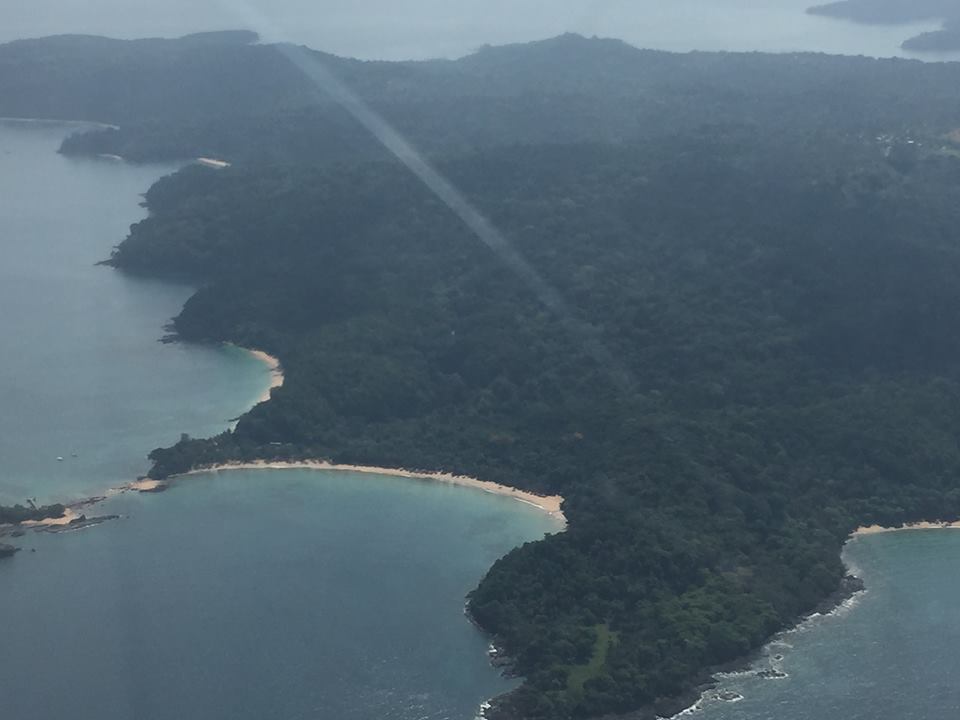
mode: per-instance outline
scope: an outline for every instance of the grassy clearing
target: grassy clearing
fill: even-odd
[[[606,664],[607,658],[611,643],[617,641],[617,633],[611,631],[608,625],[600,624],[595,627],[597,637],[593,653],[588,663],[582,665],[570,666],[567,682],[568,691],[578,694],[582,692],[584,684],[589,680],[601,674]]]

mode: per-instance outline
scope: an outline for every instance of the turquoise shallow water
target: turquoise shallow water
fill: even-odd
[[[83,498],[130,480],[147,470],[146,453],[158,446],[172,444],[183,431],[200,437],[223,431],[229,419],[247,411],[270,381],[265,367],[238,349],[160,344],[165,326],[190,294],[189,288],[127,277],[108,268],[96,266],[125,235],[130,224],[145,216],[140,197],[158,177],[175,169],[169,166],[132,166],[107,160],[71,160],[55,153],[67,129],[62,126],[0,123],[0,308],[0,342],[4,351],[0,380],[0,503],[23,502],[27,496],[44,501]]]
[[[60,535],[32,534],[23,540],[27,551],[0,566],[0,617],[6,618],[0,662],[0,692],[6,717],[75,717],[108,719],[174,720],[180,718],[388,720],[471,720],[482,700],[511,688],[488,664],[485,639],[463,616],[463,599],[493,561],[515,545],[558,529],[555,521],[535,509],[507,498],[439,484],[348,473],[293,471],[241,471],[190,478],[161,496],[122,496],[100,507],[125,518],[93,529]]]
[[[866,581],[867,590],[835,615],[813,619],[770,646],[758,669],[775,667],[789,675],[784,679],[764,679],[748,676],[727,678],[720,688],[743,694],[744,700],[734,703],[707,701],[702,712],[692,715],[707,720],[924,720],[960,717],[960,685],[957,681],[960,642],[960,531],[935,530],[895,533],[858,538],[849,543],[845,557],[856,573]]]

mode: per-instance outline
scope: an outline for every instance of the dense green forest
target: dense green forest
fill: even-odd
[[[957,372],[960,249],[954,232],[960,219],[960,161],[941,151],[902,158],[874,140],[709,133],[651,145],[514,147],[450,161],[443,167],[567,301],[577,320],[590,326],[617,366],[597,362],[597,354],[429,194],[391,162],[327,171],[315,168],[191,169],[158,184],[147,196],[154,215],[136,227],[112,260],[127,270],[188,278],[205,283],[175,322],[185,340],[228,340],[267,349],[283,358],[288,383],[225,435],[153,452],[156,477],[227,459],[326,457],[337,461],[456,471],[567,497],[568,532],[513,552],[497,564],[470,599],[474,618],[496,635],[528,682],[503,703],[507,717],[553,718],[623,712],[685,691],[706,667],[739,657],[837,589],[844,572],[838,553],[848,533],[861,523],[889,523],[959,514],[960,377]],[[576,669],[590,664],[599,629],[609,634],[604,663],[587,679]]]
[[[140,159],[219,155],[236,163],[224,171],[191,166],[149,189],[150,217],[135,226],[109,262],[127,272],[188,280],[199,288],[174,322],[181,339],[261,347],[282,358],[286,384],[219,438],[187,440],[152,453],[154,478],[225,460],[325,458],[340,462],[452,471],[566,497],[567,531],[517,549],[498,562],[470,597],[470,612],[514,660],[525,684],[499,701],[489,717],[552,720],[663,710],[695,688],[711,667],[739,659],[844,587],[840,548],[858,524],[960,518],[960,339],[955,332],[960,316],[960,151],[943,137],[960,125],[960,67],[813,55],[667,54],[573,36],[522,46],[488,48],[456,62],[364,63],[312,54],[427,152],[544,281],[538,282],[486,246],[327,97],[310,90],[284,53],[234,35],[125,45],[128,66],[86,66],[68,38],[0,49],[0,88],[10,88],[12,57],[51,96],[68,64],[101,99],[85,115],[124,127],[77,136],[64,152],[115,152]],[[157,99],[185,65],[192,69],[176,100],[151,115],[151,92],[120,99],[112,78],[149,65]],[[37,114],[47,95],[2,91],[0,114]],[[252,73],[251,86],[219,60],[228,56]],[[68,118],[84,99],[79,91],[55,108]],[[194,92],[211,92],[208,105],[191,106]]]

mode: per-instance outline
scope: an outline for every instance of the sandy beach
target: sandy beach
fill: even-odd
[[[923,522],[910,523],[897,527],[887,527],[878,525],[864,526],[857,529],[852,535],[853,537],[914,530],[947,529],[960,529],[960,521],[952,522],[925,521]]]
[[[64,514],[61,518],[50,518],[42,520],[36,520],[26,521],[22,523],[22,527],[27,528],[60,527],[65,527],[80,519],[81,515],[75,507],[66,507]]]
[[[196,159],[196,163],[208,167],[216,169],[222,169],[230,167],[230,162],[212,158],[201,157]]]
[[[566,527],[567,521],[562,509],[564,498],[558,495],[542,496],[512,487],[470,477],[438,472],[421,472],[402,469],[369,466],[336,464],[321,460],[313,460],[293,462],[263,460],[246,463],[229,463],[199,468],[171,479],[211,472],[245,470],[285,470],[302,469],[359,473],[446,483],[511,498],[539,509],[558,519]],[[154,493],[164,491],[170,485],[166,480],[140,479],[109,490],[104,497],[91,499],[69,506],[62,518],[26,522],[23,526],[36,528],[67,526],[81,518],[80,508],[95,504],[109,497],[126,492]],[[270,385],[258,399],[257,403],[268,401],[273,390],[282,386],[285,379],[279,359],[262,350],[240,348],[270,368]]]
[[[269,368],[271,381],[269,386],[257,400],[257,404],[268,401],[273,390],[282,386],[285,379],[279,359],[263,351],[254,349],[242,348],[257,360],[265,364]]]
[[[230,463],[196,469],[185,475],[192,475],[212,472],[255,469],[271,469],[275,470],[304,469],[351,472],[439,482],[476,489],[493,494],[509,497],[537,508],[560,520],[566,527],[566,518],[562,510],[563,496],[542,496],[507,486],[474,478],[446,473],[432,473],[377,467],[335,464],[320,460],[297,462],[280,462],[258,461],[247,463]]]
[[[150,479],[146,478],[142,478],[123,487],[119,491],[131,491],[145,493],[153,493],[161,491],[167,488],[167,483],[163,481]]]

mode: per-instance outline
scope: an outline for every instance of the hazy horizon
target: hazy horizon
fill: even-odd
[[[845,54],[912,57],[898,47],[909,36],[938,27],[936,23],[895,26],[864,26],[805,14],[813,0],[676,0],[667,5],[657,0],[552,0],[358,0],[352,3],[298,0],[172,0],[162,4],[146,0],[32,0],[0,9],[0,42],[63,33],[96,34],[122,38],[178,36],[201,31],[244,28],[259,31],[266,41],[293,41],[336,54],[371,59],[416,59],[464,56],[482,45],[529,41],[569,32],[618,38],[637,46],[663,50],[810,51]]]

